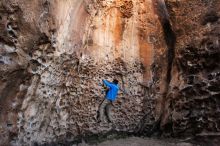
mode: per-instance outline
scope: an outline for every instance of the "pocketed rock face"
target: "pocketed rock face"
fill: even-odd
[[[0,2],[0,43],[1,51],[0,66],[1,77],[0,81],[1,111],[0,123],[1,137],[0,145],[24,145],[41,144],[73,141],[81,137],[96,134],[104,134],[112,130],[113,125],[106,122],[97,123],[96,119],[98,107],[104,97],[104,93],[102,85],[102,79],[111,80],[116,77],[120,82],[120,86],[126,93],[120,92],[112,112],[114,127],[115,131],[130,132],[134,132],[139,123],[145,114],[150,114],[146,119],[151,125],[154,121],[155,114],[154,109],[156,105],[155,100],[152,96],[146,96],[146,88],[138,83],[151,82],[153,76],[151,70],[151,65],[154,61],[154,57],[163,56],[162,51],[165,50],[161,25],[154,10],[152,1],[144,0],[107,0],[103,1],[77,0],[52,0],[54,1],[40,0],[27,1],[23,0],[4,0]]]
[[[204,132],[219,132],[219,70],[219,11],[220,5],[218,1],[193,0],[187,1],[183,0],[177,1],[163,0],[43,0],[1,0],[0,5],[0,110],[0,145],[34,145],[64,143],[71,143],[75,140],[94,135],[103,135],[111,131],[143,134],[157,132],[162,130],[165,134],[177,136],[197,134]],[[104,97],[104,93],[102,85],[102,79],[111,80],[116,77],[120,83],[120,88],[125,90],[126,94],[120,91],[111,113],[114,125],[106,122],[97,123],[97,110]]]
[[[135,128],[135,123],[137,123],[143,114],[142,111],[143,89],[137,85],[137,82],[142,80],[142,66],[139,62],[129,65],[126,64],[120,60],[116,60],[113,62],[109,62],[105,64],[96,64],[92,58],[86,57],[86,59],[80,60],[73,55],[64,54],[60,57],[55,59],[48,68],[41,68],[36,71],[42,76],[36,75],[33,77],[32,84],[27,93],[27,97],[24,101],[19,116],[19,127],[20,131],[19,136],[20,141],[26,143],[31,141],[34,142],[50,142],[65,139],[70,140],[79,135],[83,135],[96,134],[108,131],[112,128],[108,123],[97,123],[97,111],[99,105],[103,99],[101,80],[103,78],[109,79],[113,76],[118,78],[122,83],[122,80],[128,84],[124,85],[128,88],[131,93],[129,98],[121,93],[119,95],[120,100],[115,103],[116,108],[112,112],[117,130],[122,131],[131,129],[131,130]],[[128,119],[125,121],[122,119]]]
[[[172,78],[166,104],[166,111],[164,114],[163,121],[170,121],[165,124],[164,128],[167,133],[171,133],[175,136],[186,135],[208,135],[211,133],[217,135],[220,130],[220,123],[219,119],[220,113],[219,106],[220,108],[220,90],[219,86],[220,80],[220,72],[219,68],[220,62],[220,49],[219,40],[220,31],[219,27],[220,23],[220,12],[219,14],[220,6],[220,2],[216,0],[204,1],[192,1],[194,0],[186,1],[174,1],[168,0],[167,3],[168,8],[171,18],[174,30],[176,32],[177,40],[176,46],[175,61],[172,73]]]

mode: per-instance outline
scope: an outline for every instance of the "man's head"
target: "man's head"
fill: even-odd
[[[114,78],[113,83],[117,85],[118,84],[118,80],[116,78],[115,80]]]

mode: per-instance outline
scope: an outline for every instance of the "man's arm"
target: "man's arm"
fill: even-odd
[[[126,90],[121,88],[120,86],[119,89],[119,90],[123,92],[124,94],[129,95],[129,94]]]
[[[111,88],[112,86],[112,84],[106,80],[103,80],[103,82],[107,87]]]

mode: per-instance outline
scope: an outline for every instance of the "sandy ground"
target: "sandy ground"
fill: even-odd
[[[178,141],[172,140],[161,140],[149,138],[130,137],[129,138],[114,140],[110,140],[97,144],[90,145],[85,143],[80,144],[77,146],[196,146],[190,143]]]

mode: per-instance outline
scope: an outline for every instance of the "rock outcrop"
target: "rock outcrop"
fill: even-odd
[[[168,125],[172,125],[172,133],[174,136],[191,135],[195,135],[201,133],[205,134],[214,133],[218,134],[220,130],[219,111],[220,104],[219,103],[220,92],[219,85],[220,81],[219,75],[220,71],[219,64],[220,51],[219,38],[220,31],[219,30],[219,13],[220,5],[219,1],[212,0],[210,1],[182,1],[176,2],[167,0],[168,11],[171,16],[171,21],[173,25],[173,29],[176,35],[175,60],[173,67],[169,91],[167,95],[168,100],[166,104],[167,113],[165,117],[170,121]],[[171,126],[164,129],[170,130]]]
[[[219,89],[219,80],[220,76],[219,67],[219,16],[220,3],[216,0],[207,1],[203,0],[178,1],[168,0],[53,0],[34,0],[30,1],[22,0],[1,0],[0,5],[0,140],[0,145],[41,145],[51,143],[70,143],[83,137],[106,134],[112,131],[116,133],[124,132],[143,135],[162,134],[168,136],[193,136],[210,132],[215,133],[220,131],[219,118],[220,114]],[[120,87],[124,92],[120,91],[112,111],[113,123],[104,122],[98,123],[96,118],[98,108],[104,97],[102,79],[111,80],[115,78],[119,79]]]

